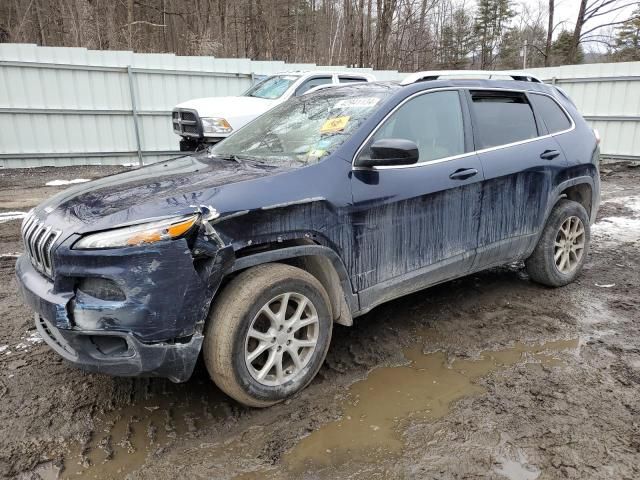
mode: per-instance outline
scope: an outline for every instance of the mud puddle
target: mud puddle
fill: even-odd
[[[217,421],[229,414],[227,404],[222,401],[222,394],[209,383],[203,382],[187,388],[181,384],[182,390],[170,386],[166,391],[97,418],[92,436],[83,445],[77,446],[65,456],[64,465],[60,479],[116,479],[136,470],[144,464],[148,456],[161,454],[165,448],[185,437],[196,432],[205,425]]]
[[[299,475],[306,471],[316,471],[325,467],[333,467],[352,461],[375,463],[381,458],[400,454],[403,447],[402,434],[403,426],[411,422],[423,420],[432,420],[445,416],[454,402],[464,397],[485,393],[484,387],[474,384],[476,380],[494,371],[522,362],[533,368],[557,366],[563,364],[557,357],[558,352],[578,349],[580,344],[578,339],[554,341],[535,346],[520,344],[506,350],[482,352],[478,359],[449,359],[444,352],[424,353],[422,342],[404,351],[409,364],[404,366],[378,368],[371,371],[367,378],[352,385],[340,420],[325,425],[304,438],[282,458],[287,470]],[[266,471],[247,474],[237,478],[265,478]],[[516,470],[517,465],[504,461],[503,469],[512,473]]]

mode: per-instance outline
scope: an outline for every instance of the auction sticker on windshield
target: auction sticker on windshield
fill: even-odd
[[[339,116],[341,117],[336,117],[326,120],[324,124],[321,126],[320,131],[321,134],[328,133],[334,133],[343,130],[349,122],[350,116]]]
[[[361,97],[357,98],[344,99],[339,101],[334,105],[334,108],[370,108],[374,106],[378,103],[380,99],[375,97]]]

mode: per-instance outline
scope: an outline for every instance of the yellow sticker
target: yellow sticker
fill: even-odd
[[[351,116],[339,116],[341,117],[336,117],[328,119],[322,126],[320,129],[320,134],[328,133],[332,133],[337,132],[343,130],[346,126]]]
[[[311,149],[307,154],[309,158],[319,158],[325,155],[326,154],[326,150],[320,149]]]

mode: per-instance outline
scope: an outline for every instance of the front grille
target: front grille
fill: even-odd
[[[186,111],[182,111],[181,116],[182,114],[182,119],[188,121],[196,121],[196,116],[194,113]]]
[[[26,252],[34,267],[40,272],[51,278],[53,271],[52,254],[53,247],[61,232],[53,229],[40,220],[32,213],[24,222],[22,228],[22,236]]]
[[[172,123],[174,132],[181,136],[196,137],[201,137],[201,126],[199,117],[196,111],[192,110],[178,109],[172,112]]]

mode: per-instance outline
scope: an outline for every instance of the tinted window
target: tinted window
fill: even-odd
[[[385,123],[376,133],[370,141],[369,146],[377,140],[389,138],[398,138],[412,140],[419,146],[419,162],[434,160],[464,153],[464,134],[462,114],[459,95],[457,91],[442,91],[425,94],[412,99],[400,107]],[[370,155],[370,151],[366,148],[362,155]]]
[[[549,133],[554,133],[568,129],[571,125],[570,121],[557,103],[551,98],[547,96],[538,94],[531,94],[530,99],[537,114],[542,120],[546,126]]]
[[[476,121],[474,128],[476,135],[476,140],[479,144],[476,148],[485,148],[512,143],[537,137],[538,133],[532,109],[524,95],[516,92],[511,93],[484,91],[471,92],[473,103],[474,114]]]
[[[305,82],[297,89],[296,94],[298,96],[303,94],[307,91],[314,87],[328,83],[332,83],[332,77],[316,77],[310,79]]]
[[[339,77],[339,83],[351,83],[364,82],[368,81],[364,78],[350,77]]]

